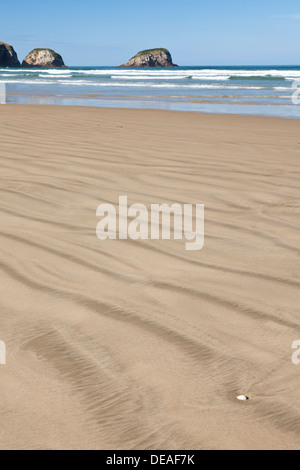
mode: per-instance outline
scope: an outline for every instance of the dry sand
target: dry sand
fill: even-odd
[[[300,368],[291,363],[291,343],[300,338],[299,253],[300,203],[299,199],[300,151],[299,121],[256,117],[220,116],[154,111],[6,105],[0,107],[1,163],[0,242],[0,339],[7,343],[7,365],[0,366],[0,449],[295,449],[300,447]],[[185,252],[184,241],[99,241],[96,236],[96,207],[103,202],[117,204],[119,195],[128,195],[129,203],[204,203],[206,207],[206,248],[197,252]],[[248,394],[252,400],[243,403],[236,400],[239,394]]]

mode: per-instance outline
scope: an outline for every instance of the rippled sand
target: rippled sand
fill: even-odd
[[[55,107],[8,106],[0,106],[0,173],[1,177],[0,228],[0,339],[7,344],[7,366],[0,366],[0,448],[8,449],[297,449],[300,441],[300,367],[291,364],[292,342],[300,338],[299,288],[300,164],[299,121],[252,117],[202,115],[153,111]],[[184,241],[99,241],[96,236],[96,207],[103,202],[117,204],[119,195],[128,195],[129,203],[204,203],[206,207],[206,247],[200,252],[185,252]],[[242,393],[252,399],[241,404],[235,397]]]

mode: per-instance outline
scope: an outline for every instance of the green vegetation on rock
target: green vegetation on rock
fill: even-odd
[[[54,55],[55,56],[56,56],[60,55],[53,50],[48,48],[36,48],[30,52],[30,54],[37,53],[44,51],[48,51]]]
[[[139,52],[127,62],[120,67],[177,67],[177,65],[173,64],[172,57],[169,51],[165,48],[155,48],[151,49],[144,50]]]
[[[155,52],[160,52],[169,53],[169,51],[167,49],[163,48],[153,48],[155,49],[150,49],[141,51],[135,55],[132,59],[139,56],[144,55],[146,55]]]

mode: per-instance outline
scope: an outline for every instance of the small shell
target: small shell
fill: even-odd
[[[247,401],[250,399],[245,395],[241,395],[236,398],[240,401]]]

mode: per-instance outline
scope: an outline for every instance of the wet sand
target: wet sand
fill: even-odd
[[[287,119],[138,110],[7,105],[0,107],[0,169],[1,182],[0,223],[0,340],[6,342],[8,364],[0,366],[0,449],[298,449],[300,437],[300,367],[292,364],[292,342],[300,338],[299,292],[300,160],[299,121]],[[130,203],[204,203],[206,208],[205,248],[197,252],[186,252],[184,240],[116,240],[100,241],[96,236],[96,208],[103,203],[118,204],[119,195],[127,195]],[[240,394],[249,395],[250,401],[240,403],[236,398]]]

